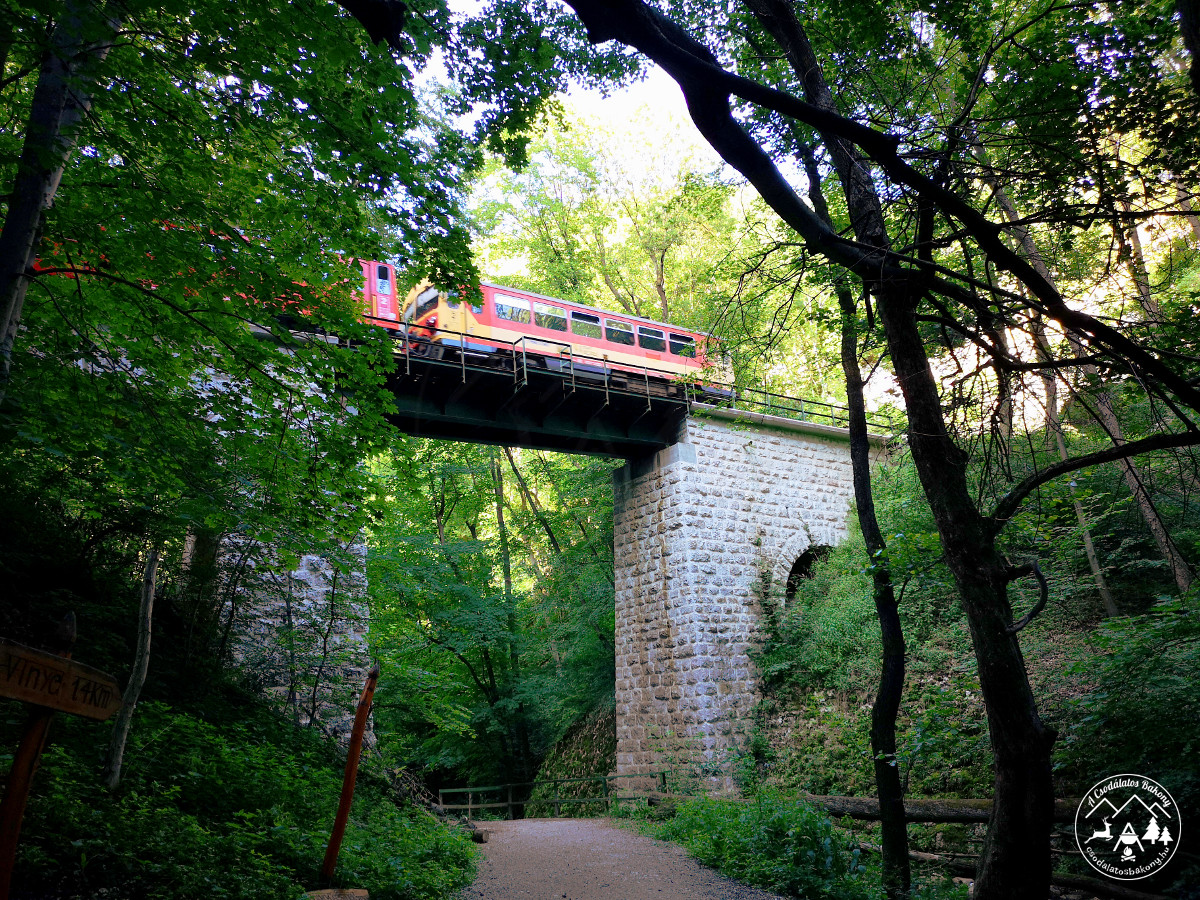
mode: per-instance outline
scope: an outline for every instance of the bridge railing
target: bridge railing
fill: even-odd
[[[733,395],[728,398],[714,398],[711,393],[700,393],[692,399],[722,408],[750,411],[800,421],[810,422],[841,428],[849,428],[849,408],[821,401],[797,398],[753,388],[729,386]],[[877,414],[867,414],[868,429],[877,432],[890,433],[895,430],[894,424],[888,417]]]
[[[687,377],[645,364],[637,366],[609,362],[607,358],[584,353],[568,343],[540,337],[523,336],[511,342],[458,331],[422,326],[423,330],[440,336],[437,342],[412,334],[409,324],[367,317],[369,321],[386,323],[395,335],[394,354],[405,361],[405,373],[410,375],[413,359],[457,368],[465,384],[468,372],[495,372],[498,364],[512,374],[514,391],[527,386],[532,359],[552,360],[557,370],[546,370],[562,379],[569,392],[585,387],[625,396],[646,397],[648,406],[652,397],[663,397],[651,387],[666,382],[682,386],[688,402],[843,428],[849,426],[849,409],[823,401],[792,397],[759,389],[714,382],[699,374]],[[869,431],[887,434],[895,432],[895,423],[883,415],[873,414],[867,417]],[[431,354],[443,354],[449,348],[457,358],[434,358]]]

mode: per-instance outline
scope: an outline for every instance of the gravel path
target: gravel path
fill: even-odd
[[[528,819],[519,821],[481,823],[491,832],[489,843],[480,846],[483,853],[476,882],[459,894],[460,900],[672,900],[780,900],[776,895],[740,884],[696,863],[678,846],[649,838],[596,819]]]

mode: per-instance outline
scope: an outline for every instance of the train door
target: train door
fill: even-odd
[[[398,309],[395,285],[395,272],[393,267],[384,263],[360,260],[365,282],[364,291],[368,315],[378,319],[394,322],[398,320]]]

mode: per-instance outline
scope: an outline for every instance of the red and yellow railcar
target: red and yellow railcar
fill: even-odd
[[[362,260],[365,308],[369,321],[404,334],[415,352],[438,355],[451,347],[468,352],[491,354],[515,348],[538,359],[549,368],[557,368],[570,359],[572,367],[591,367],[697,381],[728,381],[716,341],[711,336],[643,318],[606,311],[521,290],[482,283],[482,298],[466,301],[456,293],[440,290],[427,282],[412,288],[400,302],[393,267],[385,263]]]

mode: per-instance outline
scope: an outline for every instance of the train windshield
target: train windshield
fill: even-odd
[[[418,320],[437,307],[439,300],[439,292],[437,288],[432,286],[426,288],[417,295],[415,302],[405,313],[405,319],[409,321]]]

